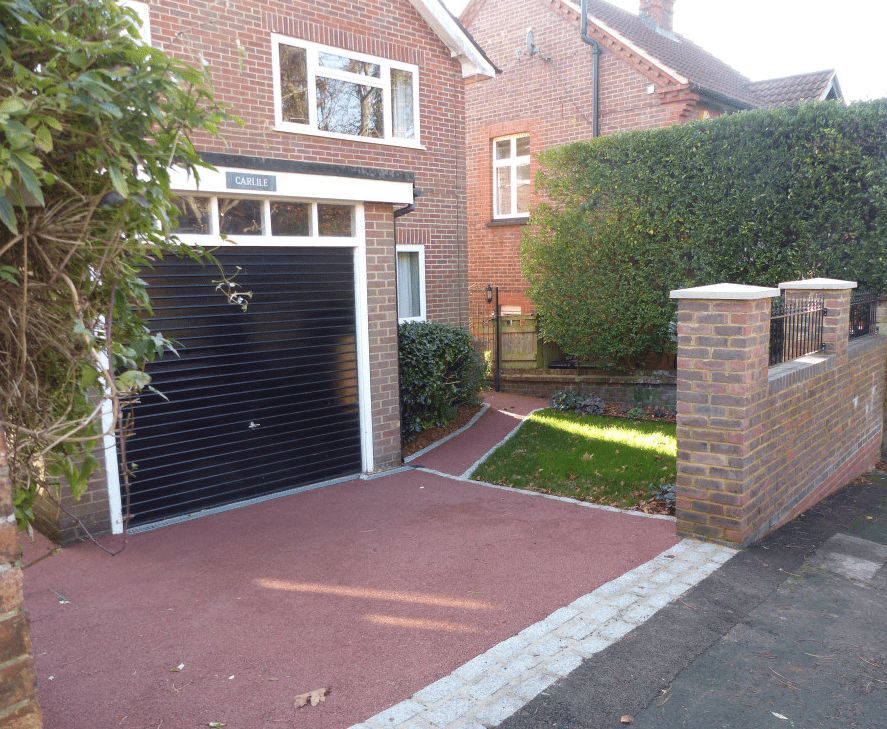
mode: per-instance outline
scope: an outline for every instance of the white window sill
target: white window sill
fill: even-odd
[[[373,137],[356,136],[317,130],[305,125],[283,122],[276,125],[273,130],[286,133],[298,134],[323,138],[386,146],[422,150],[426,150],[425,146],[415,140],[394,138],[385,139]]]

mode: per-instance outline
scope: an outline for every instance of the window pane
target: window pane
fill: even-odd
[[[407,138],[414,138],[413,103],[413,76],[411,72],[392,68],[391,72],[392,124],[392,133],[394,137]]]
[[[531,192],[530,177],[530,164],[516,166],[517,200],[517,213],[525,213],[529,212],[529,208]]]
[[[262,202],[258,200],[220,198],[218,202],[219,208],[219,233],[230,235],[262,235]]]
[[[279,44],[280,82],[282,105],[282,121],[304,124],[309,124],[306,50],[283,44]]]
[[[499,140],[495,142],[495,159],[506,159],[511,157],[511,139],[506,139],[504,140]]]
[[[495,169],[497,181],[496,186],[496,214],[501,215],[507,215],[512,213],[511,206],[511,181],[510,177],[511,171],[511,167],[501,167]]]
[[[416,317],[421,316],[419,252],[397,252],[397,280],[398,318]]]
[[[172,200],[179,212],[177,225],[171,231],[178,234],[210,234],[210,198],[191,195],[182,195]]]
[[[319,51],[318,56],[319,65],[326,68],[331,68],[356,74],[379,78],[381,77],[380,65],[369,62],[360,61],[343,56],[325,52]]]
[[[271,201],[271,236],[310,236],[311,203]]]
[[[320,236],[332,236],[349,237],[353,236],[353,207],[348,205],[318,204],[318,224]]]
[[[318,128],[320,130],[365,137],[383,137],[383,118],[382,89],[318,76],[316,79]]]
[[[526,156],[530,154],[530,145],[528,136],[523,136],[525,137],[520,137],[515,140],[516,144],[516,156]]]

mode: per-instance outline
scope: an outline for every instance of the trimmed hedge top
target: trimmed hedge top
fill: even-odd
[[[549,202],[538,205],[526,230],[522,258],[532,297],[542,315],[543,335],[582,357],[626,358],[669,346],[668,325],[675,311],[667,296],[670,289],[724,282],[774,286],[783,281],[819,276],[859,281],[859,287],[887,291],[887,100],[847,105],[831,102],[744,113],[645,132],[630,132],[544,151],[536,188]]]

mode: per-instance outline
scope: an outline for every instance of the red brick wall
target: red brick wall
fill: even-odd
[[[398,354],[395,276],[395,258],[391,242],[394,236],[394,230],[390,207],[386,205],[367,205],[365,209],[368,306],[368,330],[370,357],[370,388],[373,407],[372,412],[375,465],[377,470],[399,466],[401,462],[401,452]]]
[[[223,0],[154,0],[150,3],[152,44],[192,64],[208,63],[216,99],[228,106],[245,124],[225,123],[221,128],[221,137],[197,136],[195,145],[203,151],[414,172],[416,187],[424,191],[413,212],[398,219],[398,228],[424,230],[429,234],[426,254],[428,318],[458,324],[467,324],[465,228],[464,127],[464,91],[460,65],[407,1],[374,0],[359,3],[324,0],[243,0],[232,4]],[[271,32],[419,66],[420,126],[422,149],[410,149],[357,141],[322,138],[274,130]]]
[[[244,123],[222,123],[218,137],[197,133],[193,142],[203,152],[410,172],[421,192],[414,211],[397,219],[398,240],[425,245],[426,299],[428,319],[464,326],[468,324],[464,115],[464,88],[461,65],[406,0],[353,3],[328,0],[149,0],[152,45],[195,66],[207,64],[216,98]],[[418,65],[420,149],[275,131],[272,67],[272,33]],[[396,466],[401,458],[395,276],[395,206],[365,200],[370,366],[374,459],[376,470]],[[94,535],[110,532],[106,484],[98,474],[80,502],[63,495],[63,504],[84,521]],[[64,544],[85,537],[82,527],[48,502],[41,503],[41,531]]]
[[[462,20],[502,73],[493,78],[468,79],[466,85],[468,208],[469,283],[526,287],[520,271],[519,250],[524,225],[489,226],[493,216],[491,139],[517,133],[530,133],[533,177],[539,171],[534,157],[548,147],[592,138],[593,113],[592,48],[580,39],[578,14],[565,9],[557,0],[538,0],[518,3],[488,2],[467,8]],[[600,131],[603,136],[626,130],[649,129],[698,118],[696,104],[698,97],[638,57],[589,23],[588,33],[603,45],[600,60]],[[540,53],[529,58],[525,48],[526,28],[532,28]],[[651,83],[656,87],[654,93],[647,93]]]
[[[831,346],[826,353],[768,368],[769,317],[770,299],[740,300],[680,299],[678,315],[678,466],[677,499],[678,534],[744,545],[779,527],[874,465],[880,453],[883,418],[885,336],[868,336],[847,344],[849,289],[829,293],[826,333]],[[842,341],[829,336],[840,332]]]
[[[39,729],[42,725],[42,713],[37,701],[36,683],[27,613],[25,609],[22,588],[22,571],[17,562],[19,551],[18,533],[12,507],[11,488],[4,437],[0,429],[0,727],[11,729]]]
[[[244,123],[224,123],[220,138],[197,136],[196,145],[202,151],[412,172],[421,194],[414,211],[396,220],[399,238],[425,244],[426,299],[428,319],[467,326],[467,263],[465,209],[464,89],[461,66],[406,0],[357,2],[325,0],[254,0],[229,4],[220,0],[154,0],[151,4],[151,44],[192,64],[207,63],[217,100],[228,106]],[[275,131],[271,33],[414,64],[419,67],[419,117],[421,150]],[[379,468],[394,466],[400,461],[399,404],[393,206],[368,202],[365,208],[369,307],[369,340],[375,466]]]

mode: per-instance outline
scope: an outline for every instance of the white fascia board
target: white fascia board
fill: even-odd
[[[254,195],[265,197],[299,198],[310,200],[389,203],[406,205],[414,202],[412,183],[341,176],[294,173],[224,167],[217,166],[215,170],[199,169],[199,186],[194,176],[179,168],[170,169],[170,186],[173,191],[196,191],[213,194]],[[226,185],[226,172],[232,172],[248,176],[253,175],[272,176],[276,178],[276,189],[272,192],[231,188]]]
[[[829,81],[826,85],[818,100],[823,102],[834,88],[836,93],[841,99],[842,103],[846,103],[843,99],[843,95],[837,77],[836,71],[831,74]]]
[[[449,49],[454,57],[458,59],[462,67],[462,77],[468,77],[476,75],[495,76],[496,70],[490,61],[486,59],[469,37],[438,0],[408,0],[440,39]]]
[[[589,13],[589,17],[592,18],[595,25],[627,47],[639,56],[643,58],[676,80],[679,84],[690,84],[689,79],[678,72],[674,69],[669,67],[622,35],[620,33]],[[581,16],[581,7],[568,0],[561,0],[562,4],[572,9]]]

